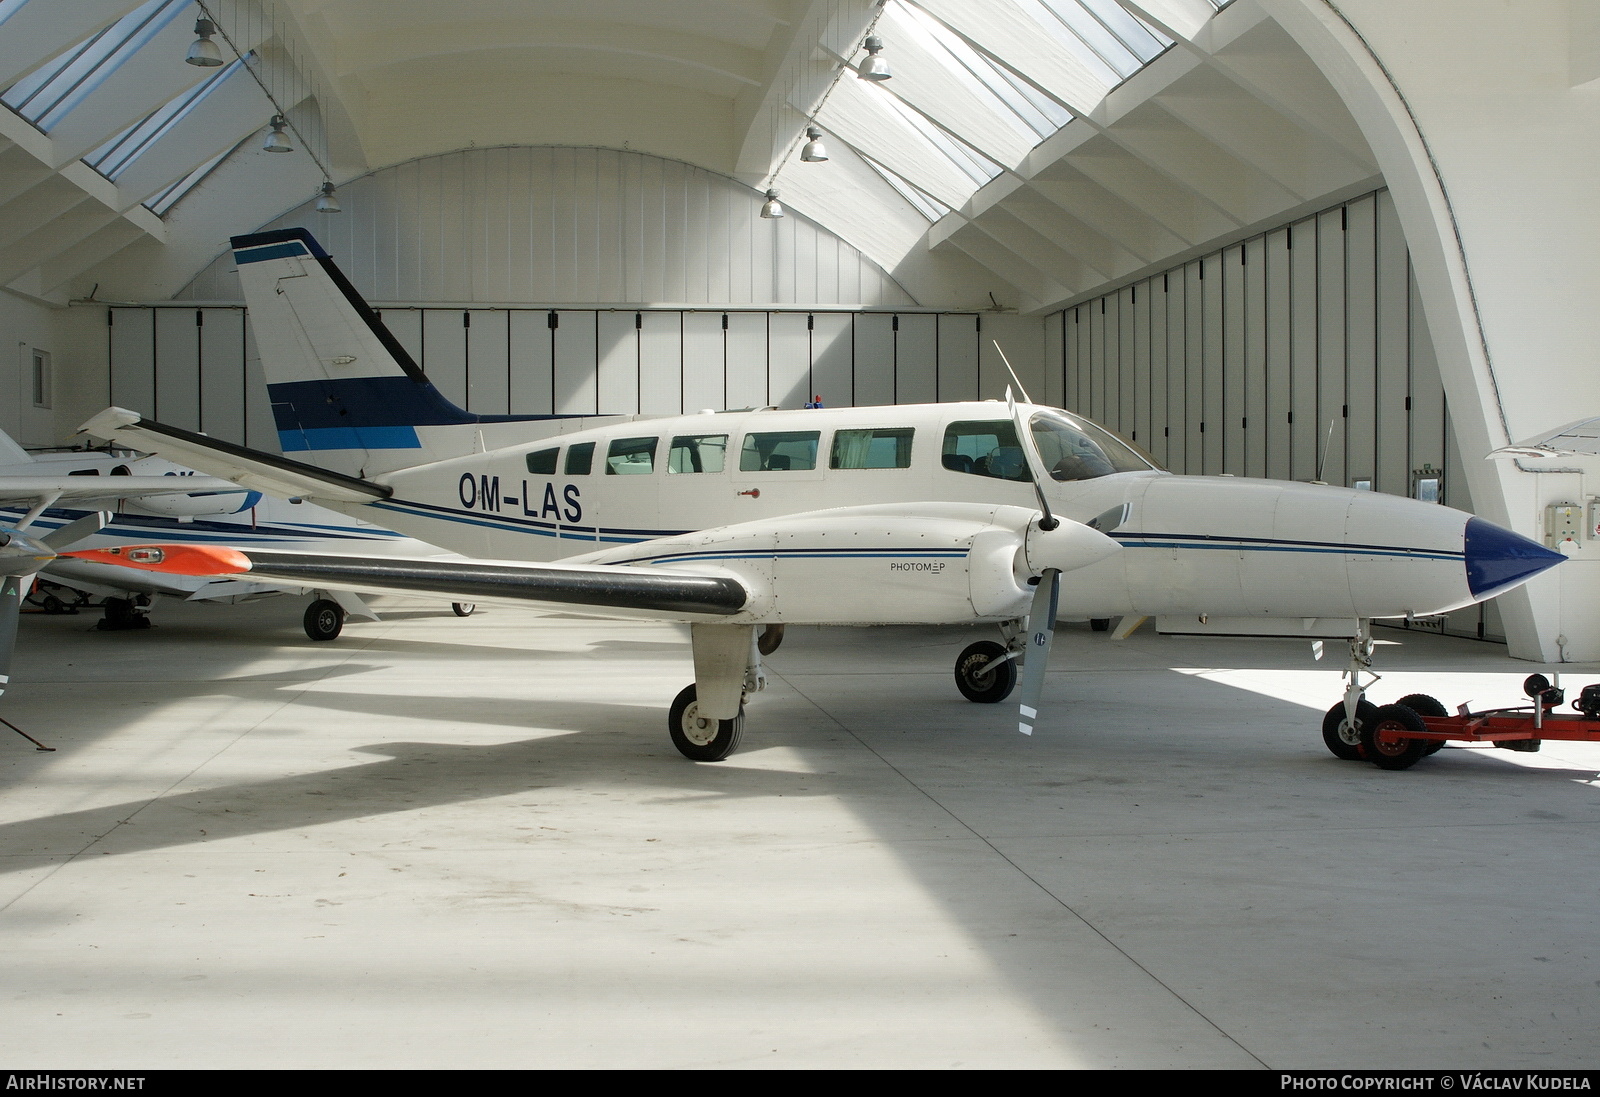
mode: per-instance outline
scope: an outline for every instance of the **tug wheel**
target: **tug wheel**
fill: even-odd
[[[1411,737],[1406,733],[1427,731],[1426,725],[1418,714],[1404,704],[1384,705],[1374,713],[1371,719],[1362,721],[1360,737],[1366,758],[1382,768],[1396,770],[1408,768],[1428,754],[1429,740]]]
[[[1413,710],[1418,716],[1440,718],[1450,716],[1449,712],[1441,702],[1431,696],[1418,693],[1405,696],[1397,703]],[[1430,755],[1441,749],[1445,744],[1445,740],[1429,740],[1426,753]]]

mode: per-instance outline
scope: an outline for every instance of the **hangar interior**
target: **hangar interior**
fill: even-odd
[[[1492,451],[1600,412],[1590,193],[1600,119],[1600,8],[1586,0],[0,0],[0,427],[32,448],[58,445],[109,403],[212,437],[274,451],[278,444],[227,239],[232,234],[304,226],[448,398],[474,413],[678,413],[821,400],[827,407],[1001,398],[1010,382],[996,342],[1040,401],[1088,415],[1143,447],[1170,471],[1321,482],[1435,498],[1544,542],[1550,506],[1582,507],[1588,530],[1564,543],[1568,560],[1517,591],[1442,619],[1412,621],[1394,644],[1405,673],[1440,693],[1496,693],[1537,664],[1600,663],[1600,532],[1584,454],[1489,460]],[[1368,917],[1439,918],[1458,882],[1406,883],[1431,869],[1410,840],[1379,835],[1426,818],[1426,842],[1463,874],[1499,857],[1521,866],[1504,879],[1548,903],[1528,939],[1569,947],[1573,896],[1529,829],[1549,843],[1592,823],[1592,758],[1478,758],[1425,793],[1397,794],[1380,773],[1324,783],[1277,741],[1260,756],[1334,822],[1286,852],[1214,850],[1198,910],[1226,944],[1215,967],[1191,961],[1198,941],[1168,925],[1138,923],[1149,953],[1105,927],[1144,910],[1116,882],[1142,833],[1163,849],[1140,886],[1181,875],[1181,844],[1280,828],[1306,834],[1292,805],[1246,805],[1225,764],[1174,736],[1173,769],[1149,792],[1163,807],[1101,790],[1081,801],[1009,746],[988,761],[991,802],[954,787],[967,760],[935,733],[962,725],[895,724],[881,693],[924,688],[911,666],[852,671],[870,642],[802,636],[784,676],[778,745],[729,784],[669,786],[623,765],[628,827],[670,826],[651,799],[721,805],[711,831],[654,867],[694,866],[701,887],[769,885],[705,867],[749,841],[765,867],[825,876],[830,854],[797,853],[815,835],[876,828],[940,900],[919,924],[933,954],[960,940],[937,1003],[986,986],[1014,1025],[984,1026],[985,1052],[953,1062],[1179,1066],[1351,1062],[1348,1022],[1310,1013],[1303,979],[1339,987],[1371,1009],[1394,941],[1354,932],[1347,984],[1338,947],[1290,979],[1246,960],[1251,916],[1227,906],[1227,878],[1252,880],[1263,865],[1299,897],[1264,899],[1275,942],[1263,955],[1289,965],[1320,914],[1275,934],[1315,894]],[[79,761],[81,780],[130,764],[137,789],[101,790],[73,816],[36,788],[14,816],[15,901],[115,830],[131,865],[175,857],[166,839],[140,845],[115,818],[195,771],[205,749],[119,718],[58,621],[29,655],[39,692],[12,691],[32,724],[113,753]],[[421,654],[474,678],[473,658],[502,669],[518,634],[557,652],[549,615],[441,642],[420,616],[373,629],[368,648],[329,663],[228,644],[229,624],[189,606],[173,615],[188,657],[237,689],[199,690],[170,728],[206,727],[242,693],[269,709],[288,690],[350,721],[348,735],[325,747],[340,757],[383,732],[354,714],[394,687],[393,670],[459,693]],[[1146,746],[1227,695],[1260,725],[1314,720],[1271,690],[1314,693],[1299,656],[1256,643],[1227,656],[1138,638],[1124,685],[1157,703],[1135,722]],[[230,789],[250,785],[255,823],[228,831],[234,875],[258,849],[276,871],[390,811],[369,774],[335,836],[277,845],[278,833],[316,829],[278,798],[342,794],[339,781],[273,771],[231,738],[173,812],[217,811]],[[1454,993],[1517,983],[1561,999],[1563,1020],[1534,1034],[1537,993],[1519,991],[1496,1014],[1508,1035],[1461,1041],[1437,1008],[1424,1021],[1434,1049],[1492,1064],[1567,1061],[1581,1039],[1566,1025],[1595,982],[1573,966],[1541,983],[1523,956],[1491,962],[1492,936],[1467,936],[1473,965]],[[806,1038],[758,1053],[780,1018],[753,1021],[727,1062],[910,1062],[934,1052],[959,1008],[880,1003],[908,1030],[872,1044],[849,1013],[836,1034],[819,1020],[847,975],[812,1003]],[[793,775],[856,774],[874,808],[761,836]],[[1063,931],[1087,969],[1115,970],[1101,1015],[1026,972]],[[592,626],[591,650],[623,648],[636,665],[612,708],[626,709],[680,641],[666,630]],[[1070,832],[1090,864],[1064,882],[1045,868],[1055,831],[998,807],[1017,787],[1039,812],[1103,811]],[[1112,736],[1051,747],[1054,767],[1092,767],[1107,786],[1137,779]],[[663,1062],[660,1043],[640,1036],[624,1053],[567,1029],[545,1062]],[[493,819],[435,792],[422,829],[493,845]],[[485,804],[522,802],[489,776],[497,766],[539,762],[504,734],[448,787],[485,777]],[[421,853],[424,938],[449,921],[449,856]],[[984,920],[961,904],[1010,866],[1038,891]],[[1491,853],[1451,832],[1451,793],[1488,796]],[[1129,663],[1073,637],[1064,696]],[[598,1021],[636,972],[684,978],[637,955],[572,1015]],[[599,779],[603,761],[570,753],[553,761],[566,800]],[[583,706],[519,687],[520,700],[566,729]],[[1563,781],[1561,810],[1529,814],[1512,793]],[[748,966],[782,920],[767,909],[735,954]],[[1398,1037],[1372,1046],[1389,1065],[1439,1061]],[[600,839],[547,852],[556,866],[612,855]],[[515,1063],[514,1034],[466,1042],[498,1064]],[[1198,824],[1171,805],[1221,795],[1223,814]],[[400,753],[413,779],[451,765],[428,749]],[[384,673],[334,699],[338,676],[389,659]],[[339,1041],[299,1033],[316,1051],[285,1062],[337,1063]],[[488,883],[504,859],[482,861],[478,913],[501,901]],[[174,865],[134,868],[110,886],[136,890]],[[1440,987],[1406,967],[1411,1011]],[[1449,963],[1452,947],[1420,930],[1419,956]],[[189,65],[197,19],[218,65]],[[943,853],[911,854],[910,830],[930,827]],[[1249,756],[1249,738],[1220,725],[1212,744]],[[1380,881],[1351,843],[1381,857],[1406,843]],[[631,918],[628,902],[545,898]],[[1215,1011],[1198,1003],[1209,980],[1236,984]],[[1099,698],[1076,719],[1116,720],[1117,705]],[[1294,877],[1298,859],[1321,860],[1330,878]],[[339,1031],[339,995],[311,1012]],[[132,1029],[95,1063],[135,1053]],[[148,649],[136,664],[160,680],[165,657]],[[357,1029],[385,1016],[371,1001],[353,1010]],[[31,1034],[59,1055],[78,1035]],[[797,729],[825,712],[827,745]],[[300,716],[261,716],[295,740]],[[816,928],[866,911],[811,911]],[[493,1010],[505,986],[456,1007]],[[73,697],[80,715],[62,721],[51,698]],[[856,882],[872,880],[872,857],[849,862]]]

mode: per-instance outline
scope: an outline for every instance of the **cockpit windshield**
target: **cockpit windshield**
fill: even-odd
[[[1132,447],[1104,429],[1088,421],[1058,410],[1045,410],[1033,413],[1030,426],[1044,468],[1054,480],[1063,482],[1085,480],[1121,472],[1150,471],[1158,467]]]

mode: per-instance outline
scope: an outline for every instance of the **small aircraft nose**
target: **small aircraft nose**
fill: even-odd
[[[1504,588],[1516,585],[1563,561],[1565,556],[1530,539],[1474,516],[1466,523],[1464,551],[1468,585],[1474,597],[1481,600]]]

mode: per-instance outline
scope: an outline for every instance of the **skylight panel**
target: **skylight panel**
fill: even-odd
[[[114,71],[189,6],[191,0],[150,0],[129,14],[0,93],[0,101],[46,132],[86,98]]]
[[[145,207],[161,218],[217,167],[256,135],[252,134],[237,144],[207,161],[176,182],[143,203]]]
[[[876,173],[931,223],[939,219],[950,212],[951,208],[921,190],[889,169],[879,164],[870,157],[858,152],[858,156]]]
[[[2,23],[28,2],[28,0],[0,0],[0,23]]]
[[[1146,63],[1171,44],[1171,40],[1155,31],[1115,0],[1077,0],[1086,8],[1131,52],[1140,59],[1141,64]]]
[[[869,93],[881,95],[895,113],[914,131],[979,187],[1001,173],[1002,167],[930,121],[919,112],[885,89],[869,84]]]
[[[1011,0],[1040,25],[1041,29],[1063,43],[1100,74],[1107,85],[1116,85],[1143,65],[1143,60],[1118,38],[1079,0]]]
[[[1018,132],[1027,135],[1036,143],[1070,120],[1071,115],[1052,100],[1039,94],[974,48],[938,20],[914,5],[896,2],[896,10],[905,17],[905,23],[923,36],[922,47],[943,62],[947,70],[988,104],[999,117],[1013,123]]]
[[[243,59],[236,59],[208,79],[189,89],[83,158],[91,166],[110,179],[115,180],[152,144],[173,128],[226,80],[244,65]]]

